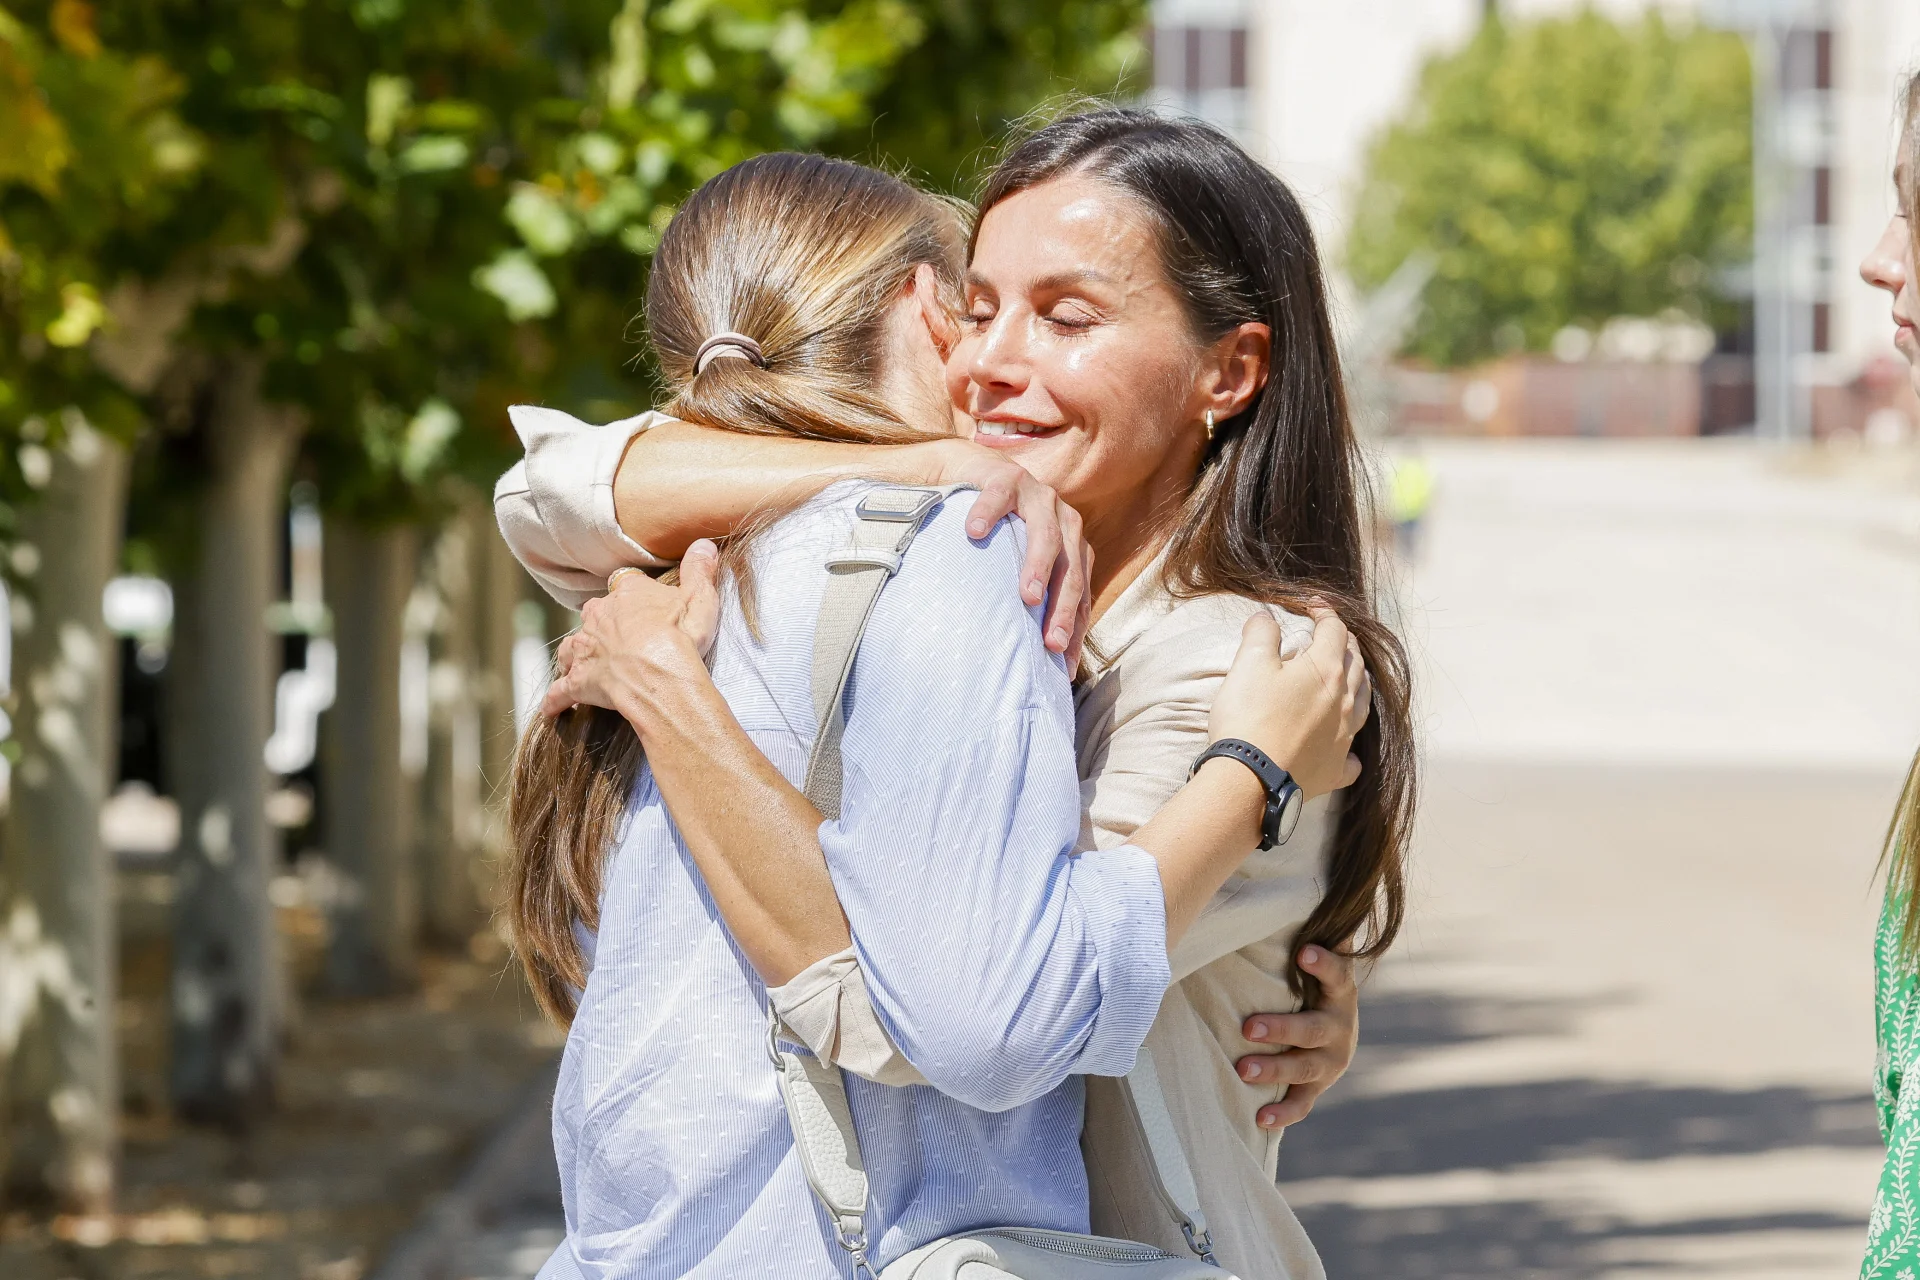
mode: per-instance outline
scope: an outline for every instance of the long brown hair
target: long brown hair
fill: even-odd
[[[819,156],[777,152],[747,160],[704,183],[668,225],[653,261],[645,308],[646,325],[671,397],[663,410],[683,420],[730,431],[880,444],[928,438],[881,400],[878,390],[889,309],[920,264],[932,265],[950,302],[957,300],[966,228],[957,207],[878,170]],[[617,712],[578,707],[550,721],[536,715],[517,749],[508,811],[513,845],[508,907],[517,951],[541,1007],[558,1022],[570,1022],[588,971],[575,926],[597,931],[603,865],[644,759],[637,735]],[[729,330],[755,340],[765,363],[723,357],[696,371],[694,357],[706,339]]]
[[[1286,185],[1216,128],[1138,110],[1107,107],[1056,120],[1018,142],[989,177],[979,215],[1022,190],[1070,173],[1091,176],[1136,200],[1155,222],[1164,267],[1184,304],[1195,338],[1209,343],[1245,322],[1265,322],[1272,332],[1272,373],[1244,412],[1220,425],[1172,536],[1166,566],[1168,588],[1180,595],[1233,594],[1305,611],[1312,596],[1328,602],[1358,638],[1374,682],[1374,714],[1353,745],[1364,768],[1358,784],[1339,794],[1339,819],[1324,898],[1302,927],[1292,950],[1308,942],[1376,957],[1395,940],[1405,913],[1405,865],[1416,795],[1416,756],[1410,712],[1410,675],[1403,645],[1375,614],[1363,520],[1367,474],[1352,425],[1315,237],[1300,204]],[[1294,967],[1288,976],[1297,994],[1312,995],[1310,978]]]
[[[1920,871],[1920,754],[1915,755],[1883,844],[1882,865],[1888,872],[1888,890],[1901,909],[1900,952],[1909,964],[1920,961]],[[1901,157],[1906,164],[1904,188],[1900,192],[1902,206],[1907,212],[1913,248],[1912,263],[1920,263],[1920,72],[1913,74],[1904,88]]]

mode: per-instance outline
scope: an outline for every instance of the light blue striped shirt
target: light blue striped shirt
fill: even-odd
[[[867,1229],[877,1266],[948,1233],[1003,1223],[1086,1231],[1088,1194],[1078,1142],[1084,1098],[1078,1075],[1128,1072],[1168,984],[1163,893],[1155,861],[1135,847],[1073,854],[1081,818],[1072,701],[1062,662],[1042,647],[1038,616],[1016,594],[1025,531],[1008,522],[977,543],[963,531],[973,494],[958,493],[930,518],[876,605],[848,685],[843,814],[819,831],[876,1010],[900,1049],[934,1087],[888,1088],[849,1078],[851,1105],[873,1183]],[[766,1051],[766,992],[721,920],[648,772],[642,774],[608,865],[590,977],[567,1042],[553,1116],[569,1236],[540,1275],[668,1280],[683,1276],[804,1280],[852,1274],[804,1180]],[[729,595],[713,660],[713,678],[751,739],[790,780],[800,783],[815,730],[810,683],[813,634],[828,553],[846,544],[861,484],[841,484],[767,533],[755,551],[759,639]]]

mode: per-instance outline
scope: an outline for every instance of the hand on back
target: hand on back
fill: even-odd
[[[1027,528],[1027,553],[1021,572],[1021,596],[1029,606],[1047,600],[1043,637],[1049,650],[1066,655],[1069,673],[1076,673],[1091,614],[1093,553],[1084,536],[1080,513],[1018,464],[985,447],[964,440],[938,441],[933,483],[969,485],[979,490],[966,528],[970,537],[984,538],[998,521],[1011,513],[1020,516]]]
[[[712,646],[719,624],[718,550],[710,540],[694,542],[681,563],[678,583],[660,582],[634,569],[615,572],[606,595],[587,601],[581,611],[581,626],[562,640],[555,654],[556,675],[543,699],[541,713],[551,717],[579,704],[618,710],[632,721],[644,706],[644,695],[662,679],[676,679],[692,672]]]
[[[1234,738],[1253,743],[1290,774],[1309,799],[1350,785],[1360,777],[1360,761],[1351,752],[1352,741],[1371,713],[1372,685],[1357,643],[1332,610],[1315,609],[1313,640],[1304,651],[1286,659],[1281,656],[1282,632],[1278,622],[1263,610],[1247,620],[1236,658],[1214,698],[1208,719],[1211,740]]]

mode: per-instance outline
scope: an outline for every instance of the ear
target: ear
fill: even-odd
[[[1270,375],[1271,329],[1267,324],[1250,322],[1240,325],[1213,344],[1201,380],[1201,410],[1211,409],[1217,421],[1225,421],[1243,412],[1266,384]]]
[[[949,357],[959,338],[958,326],[949,308],[942,300],[938,275],[930,264],[920,263],[905,287],[915,299],[921,319],[942,361]]]

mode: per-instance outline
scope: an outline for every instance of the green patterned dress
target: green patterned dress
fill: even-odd
[[[1861,1271],[1862,1280],[1915,1280],[1920,1277],[1920,1001],[1914,964],[1901,954],[1900,930],[1905,911],[1905,900],[1891,892],[1887,894],[1875,943],[1877,1045],[1874,1090],[1887,1157],[1869,1221],[1867,1248]]]

